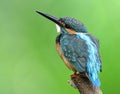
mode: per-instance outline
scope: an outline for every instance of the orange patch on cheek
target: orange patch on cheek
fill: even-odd
[[[69,29],[65,28],[67,29],[65,30],[71,34],[76,34],[76,31]]]

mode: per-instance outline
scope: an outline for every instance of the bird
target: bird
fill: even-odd
[[[46,18],[50,20],[56,24],[57,30],[59,33],[59,34],[56,38],[56,48],[59,55],[64,62],[67,67],[74,72],[73,76],[77,75],[82,74],[82,73],[86,75],[86,76],[92,84],[92,85],[96,87],[100,87],[101,83],[98,75],[102,70],[102,64],[100,54],[99,48],[100,50],[99,41],[96,37],[92,36],[94,35],[89,34],[87,29],[84,24],[80,21],[72,17],[69,17],[69,16],[57,18],[51,15],[45,13],[41,11],[36,11],[37,13]]]

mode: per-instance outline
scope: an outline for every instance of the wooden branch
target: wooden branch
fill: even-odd
[[[93,86],[87,77],[81,76],[71,76],[71,79],[75,85],[78,90],[79,90],[80,94],[102,94],[102,90],[101,92],[100,88],[96,87]]]

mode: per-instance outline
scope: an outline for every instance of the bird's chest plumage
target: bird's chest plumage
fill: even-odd
[[[66,59],[65,52],[69,53],[68,54],[68,56],[72,56],[70,54],[72,53],[70,53],[68,48],[66,49],[64,49],[65,48],[61,45],[61,41],[63,38],[64,40],[63,36],[65,35],[59,35],[56,39],[56,48],[58,53],[64,62],[67,67],[71,70],[75,72],[76,72],[76,70],[73,65],[72,65],[68,59],[67,57]],[[63,44],[64,42],[67,46],[68,41],[67,40],[69,39],[64,39],[66,40],[62,42]],[[63,49],[66,51],[61,50]],[[66,53],[66,55],[67,55],[67,54]]]

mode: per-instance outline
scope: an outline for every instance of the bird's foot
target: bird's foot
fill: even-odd
[[[76,72],[70,76],[73,77],[80,76],[80,74]]]

